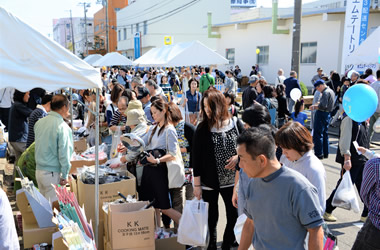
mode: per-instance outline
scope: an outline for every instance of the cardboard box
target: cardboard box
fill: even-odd
[[[154,208],[140,210],[149,203],[147,202],[136,202],[138,203],[109,204],[108,217],[108,234],[112,248],[113,249],[155,249],[155,217],[154,219],[155,212]]]
[[[52,206],[48,200],[33,186],[32,188],[34,195],[34,197],[30,192],[25,190],[24,188],[17,190],[16,195],[16,202],[19,209],[21,213],[23,218],[27,224],[37,224],[39,228],[46,228],[55,226],[52,221],[53,213]]]
[[[26,222],[23,217],[22,223],[23,225],[23,238],[24,248],[31,248],[36,244],[47,243],[51,245],[52,243],[52,234],[57,231],[56,226],[52,227],[43,228],[39,228],[38,224],[37,223],[31,224]]]
[[[108,184],[103,184],[99,185],[99,220],[103,221],[103,217],[102,208],[103,202],[109,202],[114,201],[120,198],[117,192],[120,192],[126,196],[129,195],[136,195],[136,179],[130,172],[126,171],[127,175],[130,179]],[[95,185],[83,183],[80,179],[77,180],[78,194],[78,201],[80,206],[84,205],[85,210],[87,219],[90,220],[95,221]]]
[[[74,141],[74,152],[78,154],[79,154],[87,150],[87,143],[85,138],[80,139],[82,140]]]
[[[71,165],[70,174],[75,174],[77,173],[77,169],[86,166],[94,166],[95,164],[95,160],[72,160],[74,161],[70,161]],[[99,165],[103,164],[107,162],[107,161],[106,157],[105,159],[99,160]]]
[[[160,239],[156,239],[155,244],[155,249],[158,250],[169,250],[167,249],[174,250],[184,250],[186,249],[185,245],[183,245],[177,242],[177,237],[170,237],[172,238]]]

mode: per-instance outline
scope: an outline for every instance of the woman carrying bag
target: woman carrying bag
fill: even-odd
[[[168,172],[168,165],[175,161],[179,150],[176,130],[172,124],[168,104],[160,98],[154,101],[151,106],[151,110],[152,116],[156,123],[156,125],[151,127],[147,134],[143,138],[145,145],[145,150],[157,151],[158,150],[167,152],[160,157],[154,153],[155,157],[150,152],[146,159],[148,164],[144,165],[141,181],[140,194],[140,200],[145,200],[154,201],[153,205],[157,213],[160,209],[161,212],[171,218],[178,225],[181,214],[172,208],[169,195],[169,184],[178,181],[171,178],[169,183]],[[156,216],[157,222],[159,222],[160,216]],[[184,177],[181,185],[182,186],[184,182]]]
[[[210,235],[210,241],[208,249],[216,249],[216,228],[219,214],[218,211],[218,202],[219,194],[221,194],[226,208],[227,224],[224,232],[222,249],[228,249],[235,244],[235,238],[233,229],[238,216],[236,208],[233,206],[231,198],[233,193],[236,168],[236,142],[239,132],[243,130],[243,124],[238,130],[238,122],[236,118],[230,118],[226,100],[221,92],[212,88],[205,92],[201,102],[202,116],[202,121],[198,126],[194,135],[193,146],[191,154],[194,172],[194,195],[199,201],[202,197],[204,201],[209,203],[208,223]]]

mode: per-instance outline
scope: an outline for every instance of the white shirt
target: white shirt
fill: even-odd
[[[1,89],[0,90],[0,108],[10,108],[12,104],[13,100],[13,96],[15,89],[13,88],[3,88]]]
[[[5,193],[1,188],[0,190],[0,245],[0,249],[9,250],[16,250],[20,249],[18,238],[14,221],[13,216],[12,210],[8,199],[6,194]]]
[[[277,76],[275,82],[275,84],[276,86],[281,83],[282,84],[285,82],[283,81],[287,78],[285,76],[281,75],[282,76]]]
[[[324,214],[326,201],[325,194],[325,189],[326,175],[324,167],[321,161],[316,157],[312,151],[308,151],[310,152],[305,153],[301,158],[296,161],[292,162],[287,159],[285,155],[281,156],[280,162],[286,166],[300,173],[308,179],[312,185],[316,187],[318,191],[318,195],[320,204],[322,210],[322,214]]]

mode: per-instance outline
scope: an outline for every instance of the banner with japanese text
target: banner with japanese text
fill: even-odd
[[[366,38],[367,37],[368,21],[370,5],[370,0],[347,0],[346,4],[346,8],[344,29],[344,33],[342,51],[342,73],[343,73],[350,69],[350,65],[346,65],[346,60],[349,55],[353,53]]]

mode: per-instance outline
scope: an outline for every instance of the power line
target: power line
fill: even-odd
[[[191,6],[197,2],[201,1],[199,0],[193,0],[183,5],[165,13],[146,20],[143,21],[146,22],[144,21],[148,22],[162,17],[169,17],[185,9]],[[136,24],[135,21],[134,23],[130,23],[118,26],[116,27],[118,28],[127,27],[131,25]],[[165,19],[163,18],[164,19],[159,19],[159,21]],[[156,22],[153,22],[149,24],[152,24]],[[177,12],[174,11],[178,11],[178,12]]]
[[[129,16],[128,17],[119,19],[120,20],[129,20],[137,18],[153,12],[156,10],[166,6],[166,2],[172,1],[170,0],[165,0],[149,7],[146,9],[142,11],[137,14]],[[151,9],[155,7],[156,7],[159,6],[159,7],[154,9],[151,11],[144,13],[146,11]],[[160,6],[158,5],[162,5],[163,6]]]

